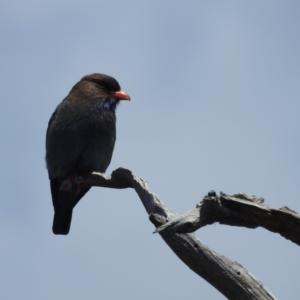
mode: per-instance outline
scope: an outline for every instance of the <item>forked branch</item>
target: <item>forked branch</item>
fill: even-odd
[[[95,172],[88,177],[79,179],[79,187],[96,186],[120,189],[127,188],[132,188],[136,191],[146,210],[152,223],[156,226],[156,230],[174,252],[186,265],[221,292],[225,296],[229,299],[276,299],[259,280],[252,275],[238,263],[234,262],[212,250],[195,237],[192,232],[202,227],[215,222],[235,226],[242,226],[250,228],[263,227],[273,232],[277,232],[300,246],[300,219],[298,214],[285,207],[278,210],[265,205],[262,198],[250,197],[242,193],[231,195],[222,194],[218,197],[214,191],[210,192],[196,208],[180,216],[169,208],[154,194],[149,191],[147,183],[127,169],[120,168],[112,172],[111,177]]]

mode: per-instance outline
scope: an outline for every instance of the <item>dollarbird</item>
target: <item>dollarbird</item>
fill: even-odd
[[[75,84],[69,93],[56,108],[49,121],[46,136],[46,163],[49,175],[54,213],[53,225],[52,229],[54,234],[68,235],[70,228],[73,209],[78,202],[88,191],[90,187],[85,188],[78,190],[76,186],[76,178],[79,176],[87,176],[94,171],[104,173],[109,165],[111,160],[116,138],[116,116],[115,112],[120,100],[130,100],[130,96],[122,90],[117,80],[110,76],[98,73],[94,73],[83,77],[80,81]],[[61,189],[62,182],[67,179],[71,182],[72,190],[67,190]]]

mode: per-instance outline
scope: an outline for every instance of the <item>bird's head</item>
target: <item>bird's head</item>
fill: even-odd
[[[117,103],[121,100],[130,100],[130,99],[129,95],[122,90],[117,80],[114,78],[110,76],[103,74],[95,73],[93,74],[84,76],[81,80],[81,81],[85,81],[89,82],[93,84],[97,92],[102,94],[106,94],[108,98],[112,100]]]

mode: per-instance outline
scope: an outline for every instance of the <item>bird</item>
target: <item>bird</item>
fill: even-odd
[[[84,76],[81,80],[74,85],[69,93],[56,108],[49,121],[46,136],[46,165],[48,172],[50,184],[54,214],[52,230],[54,234],[67,235],[70,230],[73,209],[82,197],[89,191],[90,187],[79,189],[75,179],[80,176],[86,177],[94,171],[104,173],[109,165],[111,160],[116,139],[116,109],[120,100],[130,100],[129,95],[122,90],[117,80],[109,75],[95,73]],[[69,180],[72,189],[62,189],[62,184],[65,180]]]

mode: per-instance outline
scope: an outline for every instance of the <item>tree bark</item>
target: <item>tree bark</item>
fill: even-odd
[[[221,292],[226,298],[235,300],[246,299],[276,299],[260,281],[238,263],[234,262],[212,250],[195,237],[192,232],[202,227],[215,222],[235,226],[242,226],[250,228],[263,227],[273,232],[277,232],[300,246],[300,231],[299,227],[300,221],[299,215],[286,207],[277,210],[265,205],[262,198],[250,197],[242,193],[227,195],[223,193],[218,197],[214,191],[209,192],[202,202],[193,209],[181,216],[178,215],[164,204],[156,195],[150,192],[147,183],[127,169],[120,168],[112,172],[111,177],[94,172],[87,178],[78,178],[79,188],[94,186],[122,189],[127,188],[132,188],[136,191],[146,210],[152,223],[156,226],[156,230],[179,258],[191,269]]]

